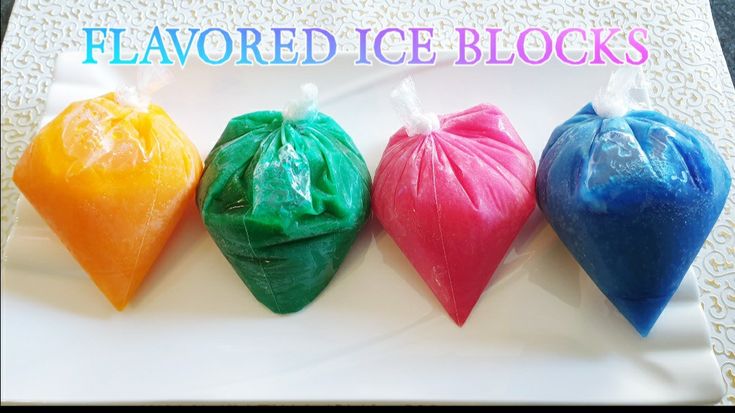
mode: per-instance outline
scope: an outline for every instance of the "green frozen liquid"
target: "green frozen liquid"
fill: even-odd
[[[289,313],[298,311],[315,299],[331,280],[341,264],[369,214],[370,190],[370,176],[364,160],[347,133],[330,117],[317,112],[302,120],[286,120],[278,111],[263,111],[243,115],[232,119],[206,160],[203,174],[197,190],[197,203],[204,222],[211,236],[237,273],[258,300],[276,313]]]

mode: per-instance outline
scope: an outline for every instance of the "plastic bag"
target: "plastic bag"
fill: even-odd
[[[188,203],[193,201],[195,187],[203,167],[198,151],[162,108],[150,103],[151,82],[162,80],[158,74],[134,88],[128,88],[91,99],[72,103],[40,131],[23,154],[14,170],[14,182],[114,306],[121,311],[133,296],[169,238]]]
[[[534,196],[535,162],[506,116],[496,107],[484,104],[457,113],[440,116],[422,112],[411,79],[406,79],[392,94],[405,126],[391,137],[376,172],[373,190],[373,211],[387,232],[402,250],[452,318],[460,326],[464,323],[521,228],[535,207]]]
[[[599,288],[642,335],[646,336],[678,287],[717,219],[725,203],[730,184],[727,167],[708,137],[696,130],[652,110],[630,110],[646,106],[645,82],[640,71],[625,69],[613,74],[609,85],[573,117],[554,130],[540,160],[537,187],[539,206],[560,238]]]
[[[363,158],[349,136],[333,119],[316,110],[316,86],[306,84],[302,89],[302,97],[289,105],[283,112],[263,111],[241,115],[231,120],[205,162],[205,168],[197,193],[198,206],[209,233],[237,273],[258,300],[276,313],[289,313],[298,311],[315,299],[334,276],[369,214],[370,176]]]

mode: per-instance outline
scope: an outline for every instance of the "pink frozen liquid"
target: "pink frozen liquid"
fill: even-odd
[[[535,207],[535,162],[506,116],[495,106],[482,104],[458,113],[440,116],[440,129],[410,137],[403,127],[391,137],[375,174],[372,198],[372,207],[375,215],[458,325],[463,325],[516,236]]]

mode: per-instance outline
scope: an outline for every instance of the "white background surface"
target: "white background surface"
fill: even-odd
[[[2,244],[13,220],[16,191],[9,178],[15,162],[40,124],[45,107],[56,56],[59,51],[79,49],[83,41],[81,26],[123,25],[131,27],[131,35],[123,39],[123,47],[141,47],[154,24],[165,26],[218,26],[232,30],[238,26],[253,26],[265,31],[272,26],[293,26],[324,27],[338,35],[340,50],[356,50],[355,27],[430,26],[436,28],[435,47],[449,49],[456,42],[451,33],[454,26],[501,27],[507,32],[516,33],[531,25],[547,28],[617,26],[626,30],[641,25],[649,30],[650,59],[644,70],[653,84],[652,99],[658,110],[704,131],[717,139],[719,149],[731,167],[735,164],[735,93],[719,46],[706,0],[626,0],[611,2],[596,0],[516,0],[484,2],[466,1],[420,2],[395,6],[382,1],[366,4],[360,0],[303,2],[235,1],[184,2],[139,0],[114,2],[100,1],[92,3],[81,1],[50,2],[18,0],[14,6],[2,52],[2,123]],[[728,394],[724,403],[735,403],[735,193],[732,193],[719,222],[692,268],[697,280],[702,305],[708,318],[714,352],[720,363],[723,382],[727,382]],[[500,38],[500,47],[508,48],[513,37]]]
[[[137,297],[122,314],[111,307],[35,212],[25,203],[8,247],[2,287],[2,396],[10,401],[93,402],[190,400],[199,401],[308,401],[495,402],[714,402],[722,396],[721,383],[691,273],[646,340],[641,338],[586,276],[536,210],[462,329],[454,324],[389,237],[374,220],[364,229],[334,281],[317,300],[297,315],[273,315],[250,294],[208,236],[195,212],[187,216]],[[407,73],[413,76],[426,109],[440,113],[455,112],[481,102],[495,103],[507,113],[537,161],[551,129],[585,104],[590,92],[605,82],[612,67],[582,67],[572,70],[557,62],[534,68],[528,66],[455,68],[448,58],[429,68],[354,67],[351,55],[340,55],[329,65],[317,67],[250,68],[243,77],[241,68],[229,66],[214,68],[193,61],[154,97],[206,155],[230,118],[245,112],[280,108],[299,93],[299,85],[310,80],[320,86],[321,110],[335,118],[353,138],[373,174],[389,137],[401,125],[389,102],[390,91]],[[83,66],[81,55],[63,55],[57,63],[55,80],[49,94],[48,114],[54,116],[71,101],[95,96],[136,81],[136,67]]]

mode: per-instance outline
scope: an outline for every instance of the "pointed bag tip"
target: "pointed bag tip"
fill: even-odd
[[[131,300],[135,295],[138,289],[140,282],[145,275],[144,273],[138,274],[129,274],[123,277],[126,281],[121,283],[119,282],[110,282],[110,279],[95,273],[89,273],[90,277],[109,302],[118,311],[123,311]],[[136,277],[140,279],[139,282],[135,283]]]
[[[109,294],[103,290],[103,292],[108,301],[109,301],[118,312],[122,312],[127,306],[129,302],[128,297],[123,295]]]
[[[434,294],[443,308],[457,326],[462,327],[472,312],[483,290],[471,295],[458,296],[459,300],[445,294],[438,294],[435,292]]]
[[[634,300],[617,297],[609,297],[611,301],[619,311],[638,332],[643,337],[647,337],[656,322],[670,300],[671,295],[650,299],[640,299]]]
[[[286,315],[299,312],[313,302],[316,298],[316,296],[312,297],[307,297],[302,300],[283,300],[279,301],[272,297],[264,296],[253,293],[256,299],[273,313],[280,315]]]
[[[457,326],[461,328],[465,324],[466,320],[468,317],[468,315],[467,315],[462,318],[456,317],[458,316],[451,315],[452,320],[454,321]]]
[[[455,311],[451,311],[445,307],[445,309],[449,315],[458,327],[462,327],[465,323],[469,316],[473,308],[472,307],[465,309],[456,309]]]

